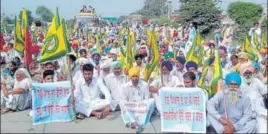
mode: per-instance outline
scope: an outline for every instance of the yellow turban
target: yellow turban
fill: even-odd
[[[264,48],[263,47],[260,51],[261,54],[267,54],[267,50]]]
[[[248,54],[244,52],[240,52],[238,55],[238,58],[240,58],[248,60],[249,59],[249,55]]]
[[[165,45],[169,45],[169,41],[167,40],[165,40],[164,43]]]
[[[140,74],[140,69],[137,67],[133,67],[129,70],[128,74],[129,72],[129,77],[132,78],[134,76],[138,76],[139,78]]]

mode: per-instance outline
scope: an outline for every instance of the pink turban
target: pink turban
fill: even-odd
[[[254,68],[250,62],[246,62],[248,63],[244,63],[240,65],[240,75],[243,75],[246,71],[250,71],[253,72],[254,70]]]

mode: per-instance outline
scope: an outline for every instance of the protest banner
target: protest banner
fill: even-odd
[[[36,125],[45,123],[60,122],[65,122],[72,121],[74,116],[74,112],[72,108],[72,106],[70,102],[71,94],[72,94],[70,82],[66,81],[62,82],[52,83],[39,83],[33,84],[33,109],[32,107],[33,113],[33,124]]]
[[[134,102],[120,101],[119,103],[121,111],[121,115],[123,120],[125,124],[136,122],[139,125],[147,125],[150,123],[150,119],[152,114],[155,107],[155,104],[154,99],[148,99],[150,100],[146,100],[138,102]]]
[[[164,132],[177,132],[198,133],[206,133],[206,100],[205,93],[202,89],[198,88],[178,88],[168,87],[164,87],[160,90],[160,94],[159,92],[161,107],[160,105],[161,113],[161,131]]]

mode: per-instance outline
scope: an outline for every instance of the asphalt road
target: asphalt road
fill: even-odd
[[[136,131],[132,129],[128,128],[126,128],[122,119],[119,112],[110,113],[110,115],[104,119],[98,120],[95,118],[87,118],[83,120],[77,120],[77,122],[55,123],[36,125],[32,125],[32,118],[28,116],[29,110],[25,110],[27,111],[15,112],[10,112],[3,115],[1,115],[1,133],[136,133]],[[142,133],[161,133],[161,123],[160,119],[152,118],[151,124],[145,127]]]

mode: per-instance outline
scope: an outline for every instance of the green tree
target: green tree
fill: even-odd
[[[6,17],[3,17],[3,22],[7,22],[5,23],[10,24],[12,23],[12,21],[8,16],[4,16]]]
[[[36,10],[36,15],[37,13],[38,17],[39,15],[42,21],[51,22],[53,17],[53,14],[51,10],[44,6],[38,6]]]
[[[74,19],[70,19],[65,21],[66,22],[66,26],[69,28],[73,29],[74,28],[75,20]]]
[[[144,6],[138,11],[136,12],[139,14],[143,15],[143,16],[152,18],[159,17],[162,15],[166,15],[168,11],[167,0],[145,0],[144,2]]]
[[[215,29],[219,27],[221,22],[220,17],[222,10],[217,6],[220,1],[218,0],[180,0],[181,3],[180,8],[178,11],[178,12],[180,15],[180,20],[183,26],[186,26],[187,24],[195,22],[197,25],[198,29],[202,35],[203,36],[205,36],[209,34]]]
[[[268,19],[266,18],[265,18],[262,23],[261,28],[263,33],[266,32],[267,32],[268,24]]]
[[[237,23],[237,27],[234,32],[235,38],[236,39],[241,42],[242,41],[243,41],[249,30],[253,25],[253,24],[261,18],[262,14],[262,6],[254,3],[248,2],[234,2],[229,5],[227,10],[229,17]]]

